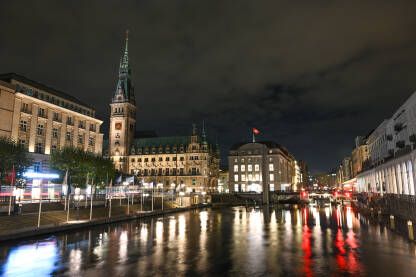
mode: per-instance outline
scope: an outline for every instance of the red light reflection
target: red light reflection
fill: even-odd
[[[304,225],[303,230],[303,237],[302,248],[304,252],[303,261],[302,275],[310,277],[310,276],[314,276],[312,266],[312,257],[311,242],[310,238],[311,236],[309,227],[306,225]],[[306,216],[306,209],[304,209],[304,213]]]

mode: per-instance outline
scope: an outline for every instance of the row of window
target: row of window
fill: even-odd
[[[87,110],[77,105],[72,104],[58,98],[55,98],[55,96],[51,96],[45,93],[39,92],[30,88],[27,88],[18,84],[16,84],[16,91],[37,98],[68,109],[90,116],[95,116],[94,111]]]
[[[239,167],[238,165],[234,165],[234,172],[238,172],[239,170],[240,169],[240,172],[245,172],[246,170],[246,165],[242,164],[244,165],[240,165],[240,168]],[[247,166],[247,171],[253,171],[253,165],[249,164]],[[258,171],[260,170],[259,165],[260,164],[255,164],[254,167],[254,171]],[[269,164],[269,171],[274,171],[274,166],[273,164]]]
[[[246,188],[246,184],[241,184],[239,189],[239,185],[237,184],[234,185],[234,191],[236,192],[240,192],[238,191],[244,192],[249,191],[249,187],[247,186]],[[269,186],[270,187],[270,191],[275,191],[275,186],[272,182]]]
[[[144,162],[149,162],[149,158],[143,158]],[[155,162],[156,160],[156,158],[151,158],[150,160],[151,162]],[[172,157],[172,161],[177,161],[177,157]],[[184,161],[184,157],[179,157],[180,162],[181,161]],[[166,161],[170,161],[170,157],[166,157],[165,160]],[[137,161],[138,162],[142,162],[142,158],[138,158]],[[161,157],[159,157],[158,161],[163,161],[163,158]],[[135,162],[135,158],[133,158],[132,157],[131,162]]]
[[[253,162],[258,162],[259,160],[259,158],[247,158],[247,162],[249,163],[255,161]],[[234,162],[236,163],[240,160],[238,158],[234,158]],[[240,161],[242,163],[246,162],[245,161],[245,158],[241,158]],[[274,158],[270,157],[269,158],[269,162],[273,162]],[[279,158],[279,159],[282,164],[283,160],[280,156]]]
[[[27,130],[27,121],[25,120],[21,120],[20,126],[20,130],[24,132],[28,131]],[[38,124],[37,131],[37,135],[43,135],[44,133],[44,125],[42,124]],[[53,138],[58,138],[59,135],[58,128],[53,128],[52,135]],[[78,143],[82,143],[81,144],[84,142],[84,138],[83,134],[79,134],[78,137]],[[71,140],[71,131],[67,131],[66,134],[66,140],[69,141]],[[89,137],[89,145],[92,146],[94,145],[94,139],[93,137]]]
[[[240,181],[261,181],[261,177],[260,174],[256,173],[257,174],[248,174],[247,176],[244,174],[243,173],[240,177]],[[270,181],[274,181],[274,174],[272,173],[270,174],[269,175],[269,179]],[[239,181],[239,176],[240,175],[236,174],[234,176],[234,181],[237,182]]]

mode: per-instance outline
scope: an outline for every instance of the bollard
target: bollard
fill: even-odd
[[[395,227],[394,216],[392,215],[390,215],[390,221],[391,229],[393,229],[394,231]]]
[[[410,240],[414,240],[414,234],[413,230],[412,221],[409,220],[407,223],[408,225],[408,232],[409,238]]]

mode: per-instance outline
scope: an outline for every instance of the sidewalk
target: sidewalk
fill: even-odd
[[[34,213],[21,215],[0,216],[0,241],[6,241],[10,239],[16,239],[72,229],[95,225],[108,223],[137,218],[138,217],[184,210],[183,208],[176,209],[168,202],[164,203],[164,211],[158,210],[151,212],[151,207],[146,206],[143,212],[141,209],[141,204],[129,205],[130,215],[128,212],[128,206],[124,203],[121,207],[118,202],[113,201],[111,211],[111,218],[108,217],[109,213],[109,207],[94,207],[93,212],[92,221],[89,221],[90,211],[89,207],[80,207],[79,212],[79,220],[77,220],[78,211],[75,208],[70,210],[69,220],[67,224],[67,211],[48,211],[41,214],[40,225],[40,229],[37,228],[38,220],[38,214]]]

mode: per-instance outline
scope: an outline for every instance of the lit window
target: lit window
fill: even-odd
[[[255,174],[255,181],[260,181],[260,175],[259,174]]]
[[[252,171],[252,165],[250,163],[248,166],[248,171]]]
[[[234,191],[237,192],[239,191],[238,186],[238,184],[235,184],[234,187]]]
[[[241,191],[244,192],[246,191],[246,185],[245,184],[241,184]]]
[[[234,172],[238,172],[238,165],[234,165]]]
[[[271,162],[271,164],[269,164],[269,171],[273,171],[274,170],[274,166]]]
[[[245,162],[245,159],[243,158],[242,157],[241,162]]]
[[[248,181],[252,181],[253,180],[252,175],[253,174],[248,174]]]
[[[270,181],[274,181],[274,174],[271,174],[269,175]]]
[[[255,164],[255,171],[259,171],[259,164]]]
[[[68,131],[66,133],[66,140],[69,141],[71,140],[71,133],[72,132]]]
[[[241,171],[244,172],[245,170],[245,165],[241,165]]]
[[[246,177],[243,173],[243,175],[241,175],[241,181],[246,181]]]
[[[234,176],[234,181],[238,182],[238,175],[236,173]]]
[[[270,191],[274,191],[274,184],[270,184]]]

